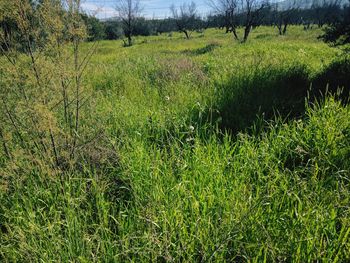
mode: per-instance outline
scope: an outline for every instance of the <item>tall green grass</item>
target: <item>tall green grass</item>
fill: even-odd
[[[2,239],[0,253],[5,261],[41,260],[46,261],[144,261],[249,261],[343,261],[349,258],[349,200],[350,138],[349,106],[345,107],[331,98],[324,103],[307,109],[306,121],[293,121],[287,124],[277,120],[269,124],[269,129],[258,137],[240,134],[235,142],[227,135],[221,141],[214,135],[204,140],[195,139],[191,145],[173,142],[169,149],[152,148],[140,139],[121,152],[122,158],[121,167],[114,173],[114,180],[120,177],[129,179],[131,183],[116,191],[130,192],[121,199],[116,198],[116,192],[110,192],[117,181],[92,173],[72,175],[62,180],[33,173],[12,178],[10,188],[1,194]]]
[[[186,42],[180,35],[137,38],[134,47],[124,49],[118,41],[102,41],[84,81],[93,91],[96,112],[88,111],[91,130],[96,122],[103,127],[111,142],[118,151],[119,163],[104,170],[92,170],[88,163],[79,172],[57,176],[43,174],[39,168],[23,169],[24,165],[17,163],[17,173],[8,173],[6,160],[0,161],[0,261],[118,262],[345,262],[350,260],[350,190],[349,186],[350,160],[350,108],[347,102],[349,70],[348,60],[340,51],[330,48],[317,40],[318,30],[305,31],[293,26],[287,36],[280,37],[271,28],[263,27],[254,31],[249,42],[241,46],[220,31],[210,30]],[[324,96],[328,82],[330,91],[336,91],[339,85],[343,87],[342,100],[335,94]]]

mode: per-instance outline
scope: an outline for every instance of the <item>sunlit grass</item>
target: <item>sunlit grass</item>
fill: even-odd
[[[305,31],[300,27],[291,27],[286,36],[279,36],[276,28],[262,27],[254,30],[248,42],[244,44],[234,42],[231,35],[210,28],[204,34],[194,33],[192,40],[185,40],[181,34],[144,37],[138,37],[133,47],[123,48],[121,41],[101,41],[85,77],[85,83],[93,92],[92,100],[97,104],[96,112],[89,112],[91,123],[100,122],[120,155],[119,165],[102,174],[87,169],[78,174],[70,174],[57,178],[31,171],[21,171],[17,174],[6,175],[6,185],[0,188],[0,261],[144,262],[342,262],[350,261],[350,192],[349,188],[350,156],[350,107],[331,96],[317,102],[305,98],[312,82],[342,53],[317,40],[320,29]],[[286,105],[273,104],[272,98],[286,99]],[[333,79],[322,80],[318,82],[320,89]],[[287,114],[292,110],[298,111],[292,116]]]

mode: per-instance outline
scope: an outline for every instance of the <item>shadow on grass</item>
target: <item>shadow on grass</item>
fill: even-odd
[[[156,119],[150,117],[145,128],[145,140],[161,149],[171,147],[175,142],[185,147],[190,146],[198,135],[204,139],[216,134],[228,133],[234,135],[240,132],[246,132],[257,135],[268,126],[269,121],[274,120],[278,117],[285,121],[295,119],[304,118],[307,104],[323,99],[324,95],[328,92],[342,99],[344,103],[348,103],[350,82],[350,59],[342,59],[335,61],[316,75],[311,73],[305,65],[295,64],[287,66],[275,66],[256,68],[233,76],[229,81],[215,85],[216,89],[211,106],[193,108],[191,114],[184,119],[174,122],[171,118],[163,125]],[[338,94],[339,87],[343,88],[343,92]]]
[[[230,81],[219,86],[219,93],[216,99],[215,106],[215,110],[211,115],[211,119],[216,122],[221,130],[228,131],[234,134],[245,130],[253,125],[259,117],[265,119],[272,119],[277,113],[284,117],[298,117],[305,111],[305,99],[310,84],[308,71],[304,66],[294,65],[287,68],[267,68],[260,70],[238,77],[233,77]]]
[[[317,92],[322,91],[324,94],[324,88],[326,85],[329,92],[333,94],[337,94],[341,88],[342,90],[341,94],[339,94],[339,98],[344,102],[348,102],[349,97],[350,93],[350,55],[345,55],[345,56],[335,60],[327,67],[317,74],[313,81],[313,86],[317,88],[314,91],[314,95],[317,96]],[[321,89],[320,91],[320,87],[324,87]]]
[[[186,50],[181,53],[183,53],[187,55],[191,55],[195,56],[202,55],[212,52],[217,48],[221,46],[220,44],[216,42],[211,42],[213,43],[209,43],[205,46],[204,47],[192,50]]]
[[[232,77],[228,82],[217,85],[218,91],[214,99],[214,104],[212,109],[207,109],[202,115],[201,120],[194,118],[198,123],[209,123],[214,124],[222,131],[236,134],[243,131],[258,132],[263,129],[265,121],[275,119],[276,115],[286,120],[290,119],[301,118],[304,116],[306,103],[321,99],[328,92],[335,95],[345,103],[348,103],[350,82],[350,58],[342,58],[335,61],[312,78],[310,72],[305,66],[296,64],[281,68],[279,67],[272,67],[260,69],[237,76]],[[194,112],[193,116],[199,116],[198,112]],[[342,90],[341,94],[339,91],[340,87]]]

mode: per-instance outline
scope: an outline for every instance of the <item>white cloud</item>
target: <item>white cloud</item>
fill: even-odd
[[[178,5],[191,0],[141,0],[141,4],[143,7],[143,12],[142,12],[144,16],[149,18],[154,16],[158,18],[163,18],[168,16],[170,12],[169,11],[169,7],[173,4]],[[85,12],[98,18],[108,18],[117,16],[117,13],[114,8],[115,2],[111,0],[92,0],[89,3],[89,0],[85,0],[85,3],[82,4],[82,7]],[[199,13],[203,14],[209,10],[209,8],[206,3],[206,0],[193,0],[196,2]]]
[[[83,3],[81,6],[82,8],[87,14],[95,16],[98,18],[106,18],[116,16],[117,14],[116,10],[114,8],[106,6],[94,4],[95,3]]]

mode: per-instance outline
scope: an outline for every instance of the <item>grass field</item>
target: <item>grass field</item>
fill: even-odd
[[[316,38],[322,33],[319,29],[305,31],[300,27],[291,27],[286,36],[278,36],[276,28],[260,27],[253,31],[248,42],[244,44],[234,42],[231,35],[209,28],[204,34],[194,33],[192,39],[186,40],[179,34],[145,37],[137,37],[135,46],[123,49],[121,41],[101,41],[83,79],[94,107],[84,109],[84,125],[85,129],[100,130],[106,135],[118,154],[118,163],[101,170],[92,169],[87,162],[82,172],[61,176],[51,176],[35,170],[24,170],[16,174],[6,174],[4,161],[0,162],[3,177],[0,181],[0,261],[7,262],[130,262],[348,262],[350,258],[350,107],[345,100],[349,91],[350,59],[339,49],[330,47]],[[343,93],[323,95],[326,90],[336,91],[338,86],[344,87]]]

